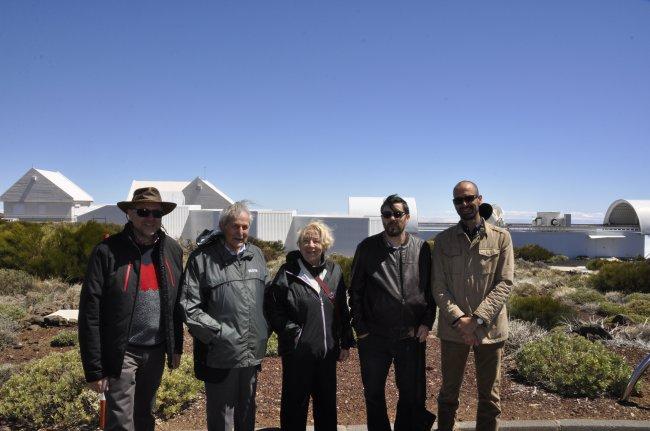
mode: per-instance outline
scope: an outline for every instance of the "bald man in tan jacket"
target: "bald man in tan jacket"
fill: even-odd
[[[453,203],[461,219],[459,223],[436,236],[433,254],[432,287],[435,300],[440,312],[438,335],[441,340],[442,385],[438,399],[439,431],[453,431],[463,375],[470,349],[474,350],[478,395],[478,406],[476,420],[476,431],[498,431],[497,418],[501,412],[499,395],[500,369],[503,346],[508,334],[508,322],[506,304],[513,283],[514,261],[512,242],[509,231],[486,223],[478,212],[483,199],[473,181],[460,181],[453,190]]]

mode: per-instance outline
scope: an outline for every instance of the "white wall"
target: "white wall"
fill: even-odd
[[[282,211],[260,210],[252,210],[253,220],[251,227],[250,235],[258,239],[269,241],[280,241],[284,243],[291,226],[293,217],[296,211]]]
[[[327,251],[348,256],[353,256],[357,246],[362,240],[369,236],[369,219],[365,217],[346,217],[324,216],[303,216],[299,215],[294,217],[285,242],[285,249],[288,251],[297,249],[296,243],[298,230],[306,225],[312,220],[316,219],[321,220],[325,223],[332,229],[335,240],[333,247]]]
[[[209,230],[217,229],[220,216],[222,210],[204,209],[199,209],[195,210],[191,210],[189,213],[186,224],[180,237],[184,240],[195,241],[198,235],[202,233],[206,229],[211,229]]]

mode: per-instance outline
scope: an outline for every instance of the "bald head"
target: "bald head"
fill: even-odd
[[[456,185],[453,190],[453,194],[455,198],[456,197],[458,192],[462,190],[466,190],[470,191],[468,188],[472,188],[471,189],[471,193],[477,196],[481,195],[480,194],[477,186],[474,182],[467,180],[463,180],[456,184]]]

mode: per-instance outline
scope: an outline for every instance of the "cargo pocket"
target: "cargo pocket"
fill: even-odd
[[[491,274],[495,272],[499,253],[499,249],[486,248],[478,250],[480,260],[481,270],[481,274]]]

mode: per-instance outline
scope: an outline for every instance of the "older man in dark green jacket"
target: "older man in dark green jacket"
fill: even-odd
[[[222,212],[219,223],[221,231],[211,236],[190,255],[184,274],[181,303],[190,332],[194,338],[195,376],[205,382],[207,419],[209,431],[224,430],[253,431],[255,422],[255,395],[258,369],[265,354],[269,331],[263,312],[264,290],[269,279],[264,256],[259,248],[246,242],[252,216],[244,203],[237,202]]]

